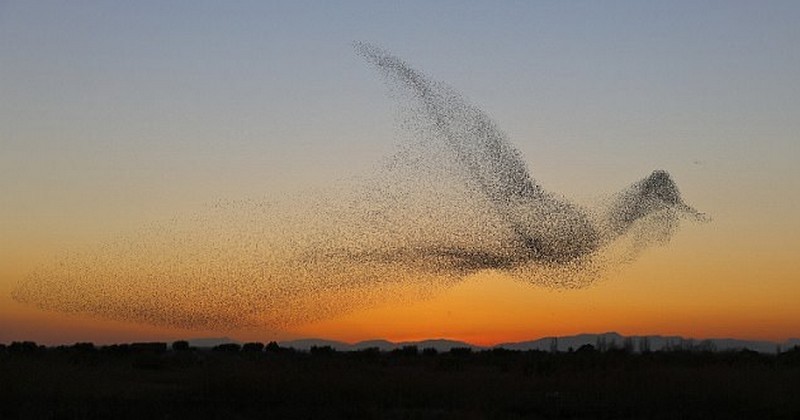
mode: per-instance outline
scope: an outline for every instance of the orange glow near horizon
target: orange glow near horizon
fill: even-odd
[[[615,331],[625,335],[678,335],[695,338],[719,338],[726,337],[780,341],[800,335],[800,308],[794,302],[800,294],[800,285],[786,280],[797,267],[790,253],[755,256],[738,266],[718,264],[715,254],[700,255],[692,245],[706,236],[699,232],[679,236],[672,245],[648,251],[640,260],[593,286],[577,290],[553,290],[529,285],[495,272],[484,272],[468,277],[464,281],[425,300],[405,303],[388,303],[280,331],[269,331],[256,328],[226,331],[194,331],[102,320],[84,315],[73,315],[42,311],[14,302],[7,297],[11,289],[1,290],[2,324],[0,342],[31,339],[46,344],[62,344],[80,341],[93,341],[99,344],[118,342],[228,336],[241,341],[265,341],[315,337],[352,342],[380,338],[392,341],[409,341],[436,338],[454,339],[480,345],[529,340],[543,337]],[[784,282],[780,289],[762,286]],[[761,283],[751,280],[760,275]]]

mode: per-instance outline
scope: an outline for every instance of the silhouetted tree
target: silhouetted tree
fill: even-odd
[[[391,354],[395,355],[396,356],[415,356],[420,353],[419,352],[419,348],[416,347],[418,346],[404,346],[397,349],[392,350]]]
[[[281,351],[281,348],[276,341],[270,341],[265,347],[265,351],[268,352],[276,353]]]
[[[101,347],[101,352],[116,355],[120,355],[127,354],[131,352],[130,345],[128,344],[114,344],[105,346]]]
[[[212,351],[227,352],[239,352],[241,349],[241,345],[240,345],[236,343],[223,343],[225,344],[220,344],[212,348]]]
[[[608,349],[606,337],[601,335],[596,338],[596,345],[595,347],[597,351],[604,352]]]
[[[242,351],[245,352],[262,352],[264,348],[264,344],[259,342],[248,342],[250,343],[245,343],[242,347]]]
[[[690,351],[694,348],[695,344],[693,339],[682,339],[680,342],[680,350],[685,351]]]
[[[356,353],[357,358],[367,360],[374,360],[380,358],[381,353],[379,347],[369,347],[358,350]]]
[[[437,349],[432,347],[427,347],[429,348],[425,348],[422,350],[422,354],[425,356],[436,356],[438,353]]]
[[[800,346],[795,345],[792,348],[785,351],[778,355],[778,359],[782,364],[790,366],[800,366]]]
[[[633,353],[634,349],[634,345],[633,338],[631,337],[626,337],[623,342],[623,350],[627,353]]]
[[[310,353],[313,355],[327,355],[334,354],[335,350],[329,345],[324,345],[326,346],[312,346],[310,349]]]
[[[469,347],[452,347],[450,350],[450,354],[456,356],[467,356],[471,354],[473,350]]]
[[[166,352],[167,348],[167,344],[163,342],[138,342],[130,344],[130,351],[137,353],[153,353],[158,354]]]
[[[639,346],[639,352],[642,353],[649,353],[651,350],[650,341],[648,337],[641,337],[638,344]]]
[[[172,343],[171,347],[173,351],[188,351],[190,348],[188,341],[183,340],[179,340]]]
[[[75,343],[71,348],[75,351],[82,353],[92,353],[96,351],[95,345],[93,343],[89,342],[78,342],[80,343]]]
[[[34,353],[39,351],[40,347],[36,343],[32,341],[28,341],[18,342],[14,341],[8,348],[8,351],[14,353]],[[43,345],[41,348],[42,349],[45,347]]]
[[[610,343],[607,344],[607,346],[606,350],[614,350],[619,348],[619,344],[617,343],[616,339],[617,338],[612,336]]]
[[[710,340],[704,340],[695,346],[695,350],[702,352],[715,352],[716,350],[716,346],[714,342]]]
[[[550,352],[553,353],[557,353],[558,351],[558,337],[552,337],[550,343]]]

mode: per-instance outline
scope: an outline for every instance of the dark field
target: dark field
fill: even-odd
[[[588,345],[574,352],[551,353],[538,351],[521,352],[502,350],[472,351],[460,348],[444,353],[412,347],[385,353],[372,349],[355,352],[336,352],[329,348],[315,348],[309,353],[258,344],[224,346],[213,350],[191,349],[182,341],[169,350],[165,344],[96,347],[86,344],[46,349],[29,342],[0,347],[0,419],[35,418],[216,418],[225,419],[248,418],[631,418],[800,418],[800,347],[773,356],[749,351],[723,352],[681,350],[635,353],[618,348],[599,353]]]

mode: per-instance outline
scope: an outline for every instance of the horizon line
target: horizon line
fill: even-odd
[[[564,335],[549,335],[516,340],[506,340],[484,345],[477,344],[461,339],[449,337],[432,337],[416,339],[404,339],[396,340],[379,337],[369,338],[353,341],[313,336],[288,339],[244,340],[227,336],[212,336],[190,337],[163,339],[148,339],[108,342],[102,342],[96,343],[92,340],[78,340],[45,345],[49,347],[63,346],[81,343],[90,343],[101,346],[151,342],[173,343],[177,341],[217,341],[221,343],[236,343],[240,344],[260,342],[264,343],[275,342],[279,344],[306,341],[322,341],[353,346],[373,341],[383,341],[394,345],[411,344],[429,341],[446,341],[462,343],[477,348],[490,349],[505,345],[528,343],[550,339],[573,338],[581,336],[598,336],[616,335],[623,339],[632,338],[653,338],[676,339],[699,342],[707,341],[721,341],[725,340],[768,343],[779,345],[800,341],[800,336],[790,336],[780,340],[753,338],[741,338],[732,336],[706,337],[699,337],[685,336],[678,334],[636,334],[628,335],[613,331],[603,332],[586,332]],[[31,342],[39,344],[38,340],[22,339],[8,339],[0,342],[6,345],[16,342]]]

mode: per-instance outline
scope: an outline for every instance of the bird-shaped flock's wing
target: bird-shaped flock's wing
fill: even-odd
[[[431,137],[446,144],[459,165],[509,226],[514,235],[510,240],[516,243],[503,251],[506,255],[496,257],[506,265],[534,259],[543,262],[563,263],[587,255],[597,248],[600,238],[584,210],[570,202],[546,191],[533,180],[521,155],[496,125],[483,111],[468,103],[455,91],[443,84],[429,80],[426,76],[412,68],[403,61],[380,48],[364,43],[355,43],[357,52],[380,70],[390,83],[398,87],[416,103],[416,128],[428,131]]]

